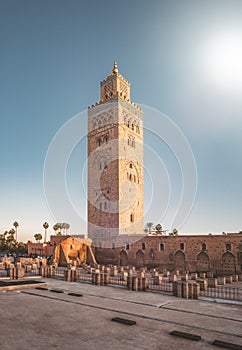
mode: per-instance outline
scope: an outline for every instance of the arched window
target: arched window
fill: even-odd
[[[132,222],[133,224],[134,220],[134,214],[130,214],[130,222]]]
[[[134,124],[132,124],[132,130],[134,130]]]
[[[206,244],[204,242],[202,245],[202,250],[205,251],[207,250]]]
[[[107,135],[106,137],[105,135],[104,141],[107,145],[109,139]]]
[[[226,245],[226,250],[231,251],[231,245],[232,244],[228,243]]]
[[[132,163],[130,163],[129,168],[133,168]]]
[[[185,245],[183,244],[185,243],[180,243],[180,250],[184,250]]]
[[[145,250],[146,246],[145,248],[145,243],[142,243],[142,250]]]
[[[164,251],[164,243],[160,243],[160,251]]]
[[[115,249],[115,243],[112,243],[112,249]]]
[[[129,177],[130,181],[132,181],[132,175],[131,173]]]
[[[97,142],[98,146],[101,146],[101,139],[99,139],[101,138],[97,139]]]
[[[136,184],[136,176],[134,174],[133,179],[133,180]]]
[[[126,243],[125,248],[127,250],[131,249],[130,248],[130,247],[129,243]]]

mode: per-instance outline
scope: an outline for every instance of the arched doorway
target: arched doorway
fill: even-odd
[[[136,257],[136,265],[139,267],[144,266],[144,255],[142,251],[140,249],[138,252],[137,250]]]
[[[210,271],[209,256],[203,251],[201,252],[197,255],[197,272],[206,272]]]
[[[227,251],[227,252],[222,255],[222,262],[223,274],[226,275],[231,275],[235,274],[235,269],[236,271],[235,264],[235,257],[232,253]]]
[[[185,269],[185,254],[181,251],[177,251],[175,254],[175,260],[174,258],[176,270],[177,269],[181,271],[184,271]]]
[[[128,264],[128,256],[126,251],[122,250],[120,253],[120,266],[127,266]]]

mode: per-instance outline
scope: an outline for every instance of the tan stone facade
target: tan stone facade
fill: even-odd
[[[231,275],[242,272],[242,233],[237,234],[219,235],[199,235],[165,236],[148,235],[138,240],[133,240],[133,236],[122,236],[113,242],[113,249],[107,248],[95,248],[95,256],[98,263],[109,264],[115,264],[124,266],[129,265],[139,267],[145,266],[149,268],[157,267],[163,270],[175,270],[195,272],[206,272],[210,271],[220,275]]]
[[[82,239],[78,238],[68,237],[57,245],[55,249],[55,253],[54,262],[59,266],[68,266],[74,264],[75,266],[79,266],[84,263],[85,264],[96,264],[95,258],[92,251],[91,244],[91,240],[87,238]]]
[[[130,83],[118,72],[116,64],[114,64],[113,72],[101,84],[101,91],[100,102],[88,108],[88,236],[94,240],[94,245],[102,245],[103,241],[110,242],[114,238],[122,234],[138,234],[143,232],[144,201],[143,196],[143,131],[142,110],[130,101]]]

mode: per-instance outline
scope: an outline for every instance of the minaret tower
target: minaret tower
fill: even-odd
[[[130,83],[119,73],[116,61],[115,60],[112,72],[100,85],[100,101],[88,108],[88,236],[95,241],[93,243],[102,246],[102,242],[111,242],[122,234],[143,234],[143,228],[144,204],[143,183],[143,130],[142,109],[130,101]]]

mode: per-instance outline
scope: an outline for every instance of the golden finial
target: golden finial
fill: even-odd
[[[118,73],[117,63],[116,60],[114,60],[113,73],[116,74]]]

